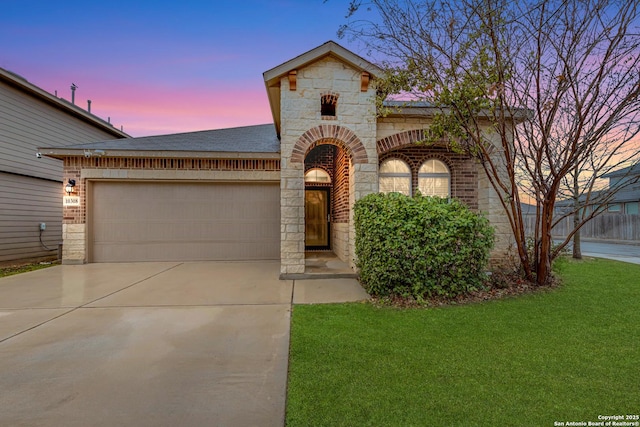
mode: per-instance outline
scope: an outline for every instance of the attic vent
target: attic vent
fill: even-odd
[[[321,114],[322,118],[336,118],[336,111],[337,103],[339,96],[339,94],[332,92],[327,92],[322,94],[321,95]]]

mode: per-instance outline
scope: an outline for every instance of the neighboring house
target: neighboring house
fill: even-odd
[[[593,209],[602,209],[604,213],[635,215],[640,214],[640,163],[632,166],[627,167],[616,170],[603,175],[603,178],[609,178],[608,189],[614,189],[623,186],[610,197],[605,206],[589,206],[586,208],[588,213]],[[574,201],[570,199],[565,199],[557,202],[555,208],[557,214],[563,214],[572,212],[574,208]],[[598,201],[598,197],[604,197],[600,191],[593,191],[590,197],[591,200]],[[585,195],[581,195],[579,201],[584,204],[586,199]]]
[[[450,152],[443,143],[428,147],[415,143],[421,140],[435,110],[423,105],[398,107],[385,117],[376,117],[374,81],[381,69],[331,41],[263,73],[274,124],[100,142],[41,149],[45,155],[64,161],[64,180],[75,179],[80,206],[65,206],[63,263],[150,261],[231,260],[281,260],[281,278],[291,278],[305,272],[305,249],[331,249],[339,258],[354,266],[353,204],[367,194],[380,191],[415,192],[457,198],[475,210],[484,211],[497,230],[496,260],[507,252],[511,233],[499,200],[477,162],[464,155]]]
[[[525,216],[535,216],[537,212],[537,206],[535,205],[521,202],[520,206],[521,206],[522,215]]]
[[[626,186],[617,192],[607,207],[607,212],[614,213],[621,213],[631,215],[637,215],[640,213],[639,209],[640,201],[640,164],[635,165],[607,173],[602,177],[609,178],[609,187],[611,188],[630,182],[634,182]]]
[[[640,165],[622,168],[608,173],[602,176],[609,179],[608,188],[616,188],[622,184],[629,183],[619,190],[604,203],[586,207],[586,212],[590,213],[593,208],[602,210],[597,216],[590,220],[581,228],[580,233],[582,238],[610,241],[640,241],[640,217],[639,213],[640,197]],[[574,204],[573,200],[561,200],[556,203],[555,214],[557,219],[561,215],[568,215],[555,226],[553,232],[554,236],[559,237],[568,235],[574,229],[572,212]],[[597,200],[598,196],[602,198],[607,195],[596,191],[591,194],[591,200]],[[585,196],[580,196],[579,202],[585,204]]]
[[[63,161],[44,157],[37,154],[39,147],[50,145],[61,146],[85,142],[127,137],[128,135],[95,116],[35,86],[19,76],[0,68],[0,261],[14,260],[52,255],[57,253],[58,244],[62,241],[62,231]]]

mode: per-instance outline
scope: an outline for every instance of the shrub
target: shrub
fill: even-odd
[[[454,297],[482,287],[490,251],[493,245],[493,229],[485,217],[472,212],[458,201],[424,196],[408,197],[398,193],[384,194],[371,194],[359,200],[354,207],[357,265],[360,270],[360,278],[363,285],[371,295],[413,297],[419,301],[436,296]]]

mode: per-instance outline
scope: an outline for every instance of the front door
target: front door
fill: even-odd
[[[329,188],[323,188],[319,189],[306,189],[305,194],[305,243],[306,249],[329,249],[329,226],[330,218],[329,214],[330,200]]]

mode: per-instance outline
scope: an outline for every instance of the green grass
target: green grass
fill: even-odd
[[[54,265],[58,265],[58,262],[51,262],[47,264],[46,263],[42,264],[39,263],[23,265],[14,266],[0,267],[0,278],[13,275],[27,272],[41,269],[50,267]]]
[[[640,407],[640,266],[603,260],[575,262],[562,260],[558,268],[564,284],[557,289],[503,300],[460,306],[424,309],[379,308],[367,303],[331,305],[295,306],[293,314],[287,411],[287,426],[553,426],[555,421],[598,421],[598,415],[639,414]]]

